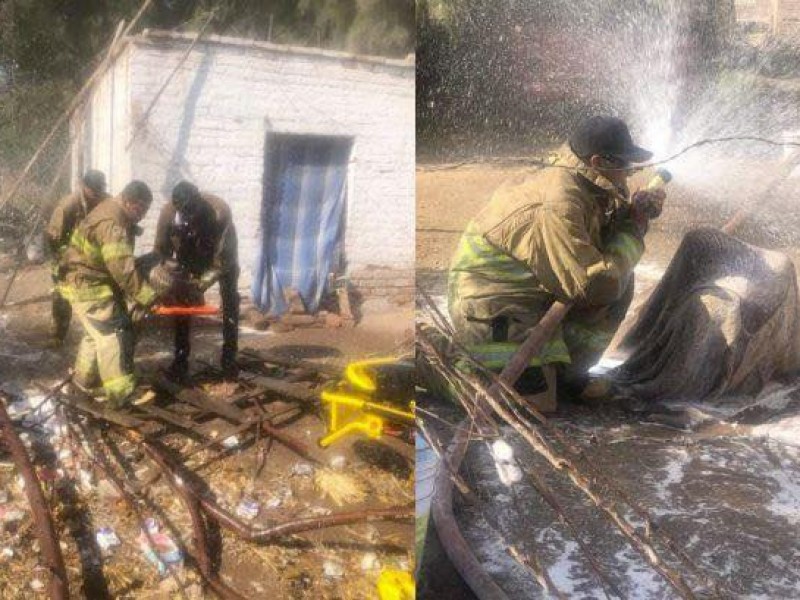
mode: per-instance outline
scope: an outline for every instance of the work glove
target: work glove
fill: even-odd
[[[135,304],[130,311],[130,318],[134,328],[140,327],[146,320],[150,314],[150,307],[139,304]]]
[[[663,209],[663,205],[666,198],[666,191],[662,188],[656,189],[641,189],[634,193],[631,200],[634,212],[642,215],[638,218],[645,218],[648,220],[656,219],[660,216]]]
[[[218,281],[221,275],[220,271],[214,269],[205,272],[198,280],[197,285],[198,290],[202,293],[209,289],[213,285]]]
[[[661,189],[650,190],[646,188],[633,193],[626,217],[630,224],[634,234],[642,240],[649,229],[649,221],[658,217],[661,213],[663,209],[663,204],[666,197],[665,191]]]

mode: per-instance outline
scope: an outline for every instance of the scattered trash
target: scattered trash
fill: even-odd
[[[364,571],[369,571],[376,570],[380,568],[381,564],[376,554],[371,552],[365,554],[362,558],[360,567]]]
[[[21,402],[13,402],[8,405],[7,410],[8,414],[12,419],[16,419],[26,414],[31,411]],[[22,437],[22,435],[19,436]]]
[[[4,547],[0,552],[0,556],[4,560],[9,560],[13,558],[15,554],[13,549],[9,547]]]
[[[4,525],[7,525],[18,522],[25,518],[26,512],[12,506],[0,506],[0,521],[2,521]]]
[[[34,578],[30,583],[30,588],[37,592],[43,591],[45,589],[45,585],[40,579],[36,578]]]
[[[258,516],[260,509],[259,503],[253,500],[243,499],[236,508],[236,515],[244,519],[253,520]]]
[[[336,455],[331,458],[329,463],[331,467],[338,470],[342,469],[346,466],[347,462],[345,456],[341,455]]]
[[[78,477],[80,486],[84,492],[89,493],[93,491],[95,486],[94,481],[92,473],[84,469],[79,469]]]
[[[370,524],[366,528],[366,538],[370,544],[376,544],[380,538],[380,534],[378,530],[375,526]]]
[[[331,579],[341,579],[344,575],[344,567],[340,562],[332,560],[325,560],[323,563],[323,573],[326,578]]]
[[[145,527],[146,531],[152,534],[158,533],[160,529],[160,526],[157,520],[151,517],[147,517],[145,521]]]
[[[29,262],[33,264],[39,264],[45,261],[45,243],[43,233],[39,233],[33,237],[27,245],[25,249],[26,257]]]
[[[302,572],[291,580],[291,587],[296,590],[303,591],[311,589],[313,585],[313,580],[306,572]]]
[[[157,531],[153,532],[150,528],[149,524],[145,524],[150,532],[150,536],[155,553],[145,532],[141,532],[137,541],[141,551],[147,560],[157,568],[160,576],[165,576],[168,571],[168,565],[182,563],[183,557],[180,550],[169,535]]]
[[[297,463],[292,467],[291,474],[293,476],[305,477],[310,476],[315,472],[313,466],[307,463]]]
[[[222,442],[223,447],[227,449],[232,449],[238,447],[240,443],[238,436],[233,435],[224,439]]]
[[[494,459],[500,480],[504,485],[509,486],[522,480],[522,472],[515,462],[513,450],[509,444],[501,439],[497,439],[491,446],[491,453]]]
[[[275,509],[281,506],[282,502],[283,502],[282,498],[276,496],[269,499],[265,504],[265,509]]]
[[[327,508],[321,507],[311,507],[309,512],[313,516],[327,516],[332,514],[332,510]]]
[[[121,498],[121,495],[119,491],[112,483],[105,479],[101,479],[96,486],[96,490],[99,497],[108,500],[117,500]]]
[[[9,500],[9,495],[8,491],[4,490],[0,490],[0,504],[4,504],[8,502]]]
[[[97,531],[96,538],[98,545],[103,552],[110,552],[115,547],[121,545],[121,541],[115,532],[109,527],[103,527]]]
[[[321,493],[324,496],[330,497],[337,506],[362,502],[366,497],[366,493],[358,481],[351,476],[344,473],[324,469],[317,472],[315,476],[315,486]]]

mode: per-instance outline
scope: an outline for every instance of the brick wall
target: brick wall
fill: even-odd
[[[389,268],[370,265],[364,268],[352,271],[349,276],[349,282],[356,298],[361,297],[365,299],[381,299],[397,305],[409,304],[414,301],[415,287],[415,269],[401,268]]]
[[[294,51],[262,44],[227,43],[213,39],[199,44],[175,74],[166,91],[151,110],[147,123],[132,148],[132,177],[145,180],[155,192],[155,203],[143,224],[146,232],[138,245],[143,251],[150,248],[157,215],[175,183],[185,177],[204,190],[220,195],[230,203],[239,235],[243,291],[248,294],[252,271],[261,241],[260,221],[266,145],[269,133],[350,136],[354,142],[349,170],[345,236],[345,252],[350,276],[373,269],[367,266],[412,271],[414,258],[414,71],[412,63],[361,60],[321,51]],[[128,63],[131,123],[137,123],[188,47],[188,41],[155,36],[134,39]],[[376,284],[363,288],[373,294],[398,295],[388,279],[385,293]]]

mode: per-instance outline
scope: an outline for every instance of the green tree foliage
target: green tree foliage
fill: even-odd
[[[70,99],[103,58],[120,19],[131,20],[144,0],[0,0],[0,175],[21,168]],[[215,34],[267,40],[277,43],[317,46],[338,50],[401,57],[414,50],[414,0],[155,0],[140,21],[137,30],[144,28],[196,31],[213,11],[215,16],[208,31]],[[53,160],[43,160],[40,168],[42,181],[52,178]],[[66,139],[56,143],[55,148],[65,148]]]

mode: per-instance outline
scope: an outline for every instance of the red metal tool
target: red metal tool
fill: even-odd
[[[152,312],[157,315],[164,316],[191,316],[214,315],[219,313],[219,308],[211,305],[202,305],[200,306],[158,306],[154,307]]]

